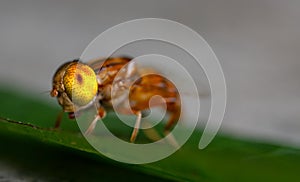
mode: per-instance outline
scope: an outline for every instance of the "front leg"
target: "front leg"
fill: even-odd
[[[59,129],[60,125],[61,125],[62,119],[64,112],[62,109],[57,116],[55,123],[54,129]]]

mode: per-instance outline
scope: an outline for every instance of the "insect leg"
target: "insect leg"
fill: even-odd
[[[94,130],[96,126],[97,122],[100,118],[104,118],[106,114],[106,113],[103,107],[100,107],[98,110],[98,114],[96,115],[94,119],[91,123],[88,128],[85,132],[85,135],[90,135]]]
[[[142,125],[144,126],[142,127],[148,128],[148,129],[143,130],[144,134],[148,137],[147,138],[154,142],[159,140],[162,139],[162,138],[158,131],[154,128],[152,126],[149,122],[150,121],[145,120],[147,121],[143,121]]]
[[[62,117],[64,112],[62,109],[61,111],[57,116],[54,128],[57,129],[59,128],[62,120]]]
[[[170,131],[174,124],[176,124],[176,121],[177,123],[180,116],[180,110],[178,107],[177,109],[170,112],[170,117],[164,129],[164,134],[165,136],[169,135],[168,140],[170,144],[176,148],[180,147],[179,146],[174,136]]]
[[[174,136],[170,131],[170,130],[175,123],[178,119],[178,115],[180,114],[176,113],[178,112],[174,113],[172,111],[171,116],[167,124],[167,125],[164,130],[164,136],[168,136],[167,138],[167,142],[172,146],[176,148],[178,148],[180,147],[176,140]],[[153,141],[157,141],[163,138],[159,135],[159,134],[155,128],[150,128],[146,130],[144,130],[145,135],[151,140]],[[145,122],[143,122],[144,127],[145,126],[149,126],[149,123]]]
[[[176,123],[178,120],[180,115],[180,111],[175,111],[171,113],[170,116],[170,117],[164,129],[166,131],[164,132],[169,132],[174,124],[176,124]]]
[[[135,114],[137,114],[137,117],[135,125],[133,131],[131,135],[130,142],[132,142],[132,144],[135,140],[137,136],[140,126],[142,114],[141,111],[139,111]]]
[[[100,118],[99,114],[98,116],[97,114],[94,119],[91,123],[88,128],[85,132],[85,135],[90,135],[93,131],[95,128],[97,122]]]

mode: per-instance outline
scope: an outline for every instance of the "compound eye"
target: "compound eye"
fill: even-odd
[[[79,106],[83,106],[86,105],[93,100],[97,93],[98,89],[97,79],[94,70],[89,67],[89,66],[79,62],[78,63],[70,65],[67,69],[65,73],[63,78],[63,82],[65,89],[65,91],[70,99],[75,104]]]

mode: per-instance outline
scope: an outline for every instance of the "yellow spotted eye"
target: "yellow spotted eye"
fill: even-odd
[[[92,69],[87,65],[86,65],[79,62],[78,63],[70,65],[66,71],[63,78],[63,84],[65,88],[65,91],[70,99],[71,99],[73,103],[79,106],[83,106],[87,104],[93,100],[97,93],[98,87],[96,76],[94,70]]]

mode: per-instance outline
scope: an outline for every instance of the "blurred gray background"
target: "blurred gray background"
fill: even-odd
[[[84,49],[94,38],[107,29],[122,22],[139,18],[164,18],[177,21],[188,26],[196,31],[210,44],[220,61],[227,81],[228,93],[228,102],[227,111],[221,129],[225,134],[246,138],[258,139],[280,144],[300,147],[300,62],[299,58],[300,46],[300,0],[212,0],[178,1],[172,0],[158,1],[154,0],[148,1],[119,1],[111,0],[107,1],[53,0],[44,1],[40,0],[7,1],[1,0],[0,5],[0,82],[9,84],[17,89],[26,90],[46,99],[54,105],[56,101],[40,93],[50,89],[52,76],[57,67],[62,63],[68,60],[79,57]]]

